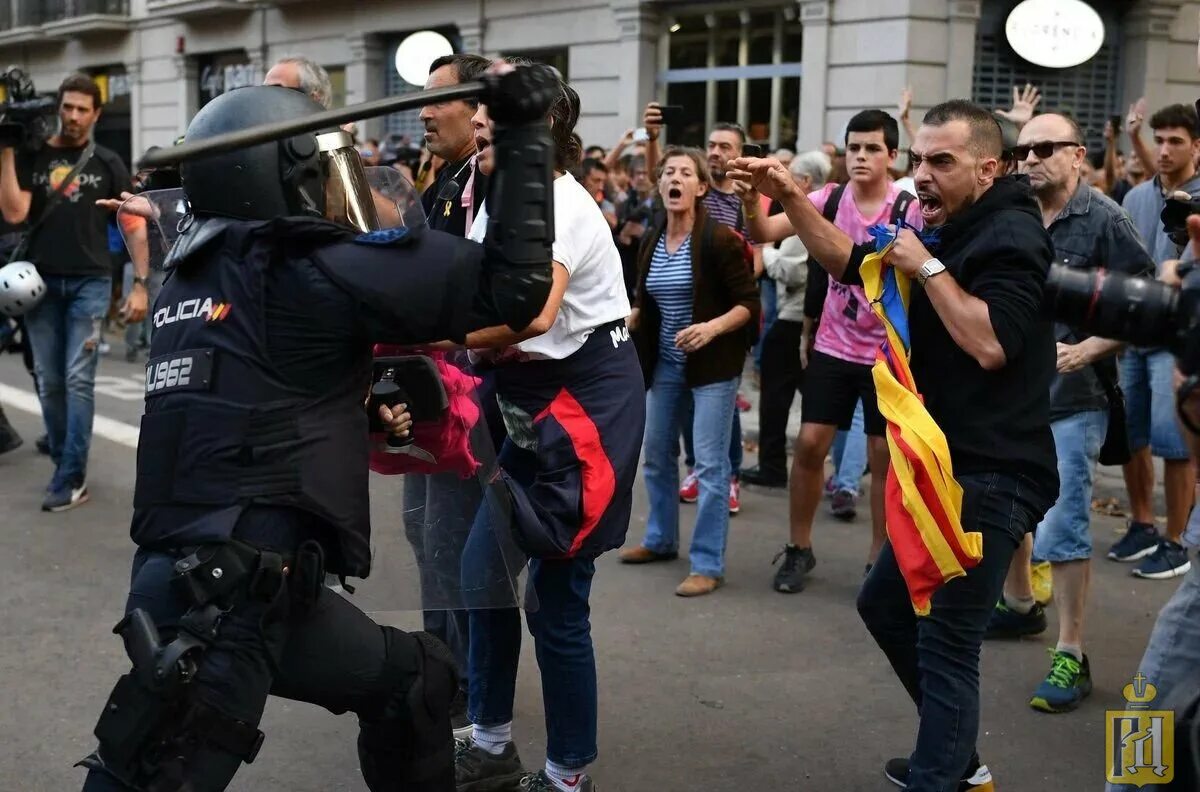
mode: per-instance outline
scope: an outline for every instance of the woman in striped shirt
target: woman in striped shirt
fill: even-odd
[[[630,321],[648,389],[643,471],[650,503],[646,537],[640,546],[620,552],[625,564],[672,560],[678,557],[679,515],[678,438],[688,399],[694,404],[693,427],[700,494],[690,554],[691,572],[675,591],[679,596],[697,596],[712,592],[724,581],[724,554],[729,523],[728,484],[731,473],[728,450],[737,383],[746,356],[748,326],[756,326],[760,307],[756,284],[744,261],[742,241],[734,232],[707,216],[701,201],[711,185],[704,155],[696,149],[670,148],[663,157],[657,185],[667,210],[666,222],[645,235],[639,257],[638,298]]]

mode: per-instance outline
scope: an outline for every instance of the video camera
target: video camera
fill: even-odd
[[[58,100],[49,96],[38,96],[31,78],[22,70],[14,66],[0,75],[0,82],[5,92],[5,101],[0,104],[0,147],[10,147],[28,150],[38,150],[55,129]]]
[[[1080,270],[1061,265],[1052,265],[1045,287],[1045,300],[1055,319],[1089,334],[1125,342],[1137,346],[1166,348],[1175,356],[1178,369],[1188,379],[1178,395],[1180,404],[1200,386],[1200,265],[1199,261],[1180,264],[1178,271],[1183,283],[1177,288],[1159,281],[1103,270]],[[1200,201],[1168,199],[1162,214],[1163,227],[1172,240],[1181,245],[1188,243],[1186,220],[1192,214],[1200,214]],[[1189,429],[1200,435],[1200,416],[1194,417],[1180,409],[1180,416]]]

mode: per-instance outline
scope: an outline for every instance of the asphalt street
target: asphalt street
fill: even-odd
[[[605,792],[881,791],[893,788],[882,777],[883,762],[912,750],[916,721],[914,709],[853,608],[870,535],[865,507],[853,524],[835,522],[823,506],[815,534],[816,569],[805,593],[784,596],[771,591],[772,560],[786,539],[786,498],[747,490],[728,537],[728,584],[714,595],[692,600],[676,598],[672,590],[687,572],[687,562],[624,568],[611,553],[600,561],[592,596],[593,628],[600,678],[600,758],[591,772]],[[0,358],[0,401],[28,444],[0,458],[0,671],[7,704],[0,708],[0,792],[57,792],[78,787],[84,774],[71,766],[93,748],[92,727],[114,680],[129,666],[119,639],[109,631],[121,615],[132,551],[127,532],[135,465],[136,428],[141,410],[142,366],[106,357],[97,384],[97,429],[89,470],[90,504],[55,516],[38,511],[51,464],[32,449],[41,427],[30,382],[15,355]],[[1104,783],[1104,710],[1122,706],[1121,689],[1134,673],[1155,616],[1178,582],[1135,581],[1128,567],[1099,559],[1095,566],[1087,635],[1096,692],[1074,713],[1054,717],[1029,710],[1027,699],[1047,670],[1057,622],[1039,639],[986,645],[983,655],[981,755],[992,769],[1001,792],[1099,791]],[[264,792],[366,790],[356,765],[354,717],[337,717],[311,706],[272,699],[262,726],[268,738],[256,762],[242,770],[231,789]],[[515,730],[521,755],[532,769],[543,761],[544,739],[540,689],[531,641],[524,641]],[[373,511],[380,543],[399,536],[399,480],[375,476],[372,481]],[[1097,516],[1093,524],[1097,547],[1105,550],[1124,526],[1117,518]],[[629,543],[639,541],[645,524],[645,491],[639,483]],[[360,595],[368,598],[388,584],[367,580]],[[409,628],[419,623],[413,614],[402,614],[396,622]],[[683,506],[685,531],[693,507]]]

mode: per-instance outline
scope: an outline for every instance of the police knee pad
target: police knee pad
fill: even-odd
[[[457,693],[459,678],[452,653],[440,640],[424,632],[409,633],[383,626],[387,655],[386,674],[392,682],[386,698],[380,698],[377,706],[360,710],[359,756],[364,778],[371,792],[454,792],[453,736],[450,721],[450,706]]]

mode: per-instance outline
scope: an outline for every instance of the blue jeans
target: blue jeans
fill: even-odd
[[[778,316],[777,283],[773,278],[763,276],[758,279],[763,322],[759,338],[752,350],[755,363],[755,368],[761,370],[763,340]]]
[[[865,624],[919,710],[919,726],[915,750],[911,753],[908,792],[944,792],[956,789],[976,749],[980,713],[979,694],[979,657],[986,626],[999,598],[1014,550],[1045,509],[1028,480],[998,473],[958,475],[963,491],[962,529],[983,533],[982,561],[963,576],[950,581],[934,593],[929,616],[916,617],[890,542],[886,542],[859,592],[857,607]]]
[[[541,674],[547,741],[547,758],[566,768],[580,768],[594,761],[597,755],[598,698],[595,656],[591,637],[589,597],[595,566],[592,558],[529,560],[529,583],[536,597],[536,609],[525,614]],[[468,716],[473,724],[495,726],[512,721],[521,641],[521,612],[516,608],[471,609],[469,613],[468,690]],[[464,575],[501,564],[498,546],[490,534],[495,513],[482,507],[464,552]],[[536,465],[531,452],[520,449],[507,439],[500,456],[500,464],[520,485],[531,485]]]
[[[1182,708],[1200,686],[1200,562],[1193,561],[1192,567],[1175,593],[1159,613],[1138,670],[1158,690],[1152,705],[1152,709]],[[1106,792],[1134,792],[1135,786],[1109,783]],[[1176,726],[1176,746],[1183,740],[1181,730]],[[1153,787],[1138,786],[1144,790]],[[1177,768],[1176,777],[1178,784],[1179,772]]]
[[[832,449],[833,459],[835,465],[834,484],[835,490],[852,492],[857,495],[860,491],[862,478],[868,467],[867,450],[867,443],[864,427],[863,403],[860,399],[855,410],[850,429],[837,431]]]
[[[1175,391],[1173,385],[1174,356],[1167,350],[1130,347],[1125,350],[1120,359],[1120,381],[1126,397],[1127,426],[1131,450],[1136,451],[1149,446],[1153,455],[1168,460],[1186,460],[1190,456],[1176,417]]]
[[[45,276],[46,295],[40,304],[24,316],[25,325],[33,351],[41,405],[51,456],[56,465],[52,488],[81,483],[86,477],[94,414],[94,390],[100,329],[111,299],[111,279],[102,277],[71,277]]]
[[[696,455],[695,470],[699,484],[699,497],[690,553],[691,572],[717,578],[724,575],[724,556],[729,524],[729,480],[731,472],[728,444],[731,424],[735,413],[736,378],[693,388],[686,384],[684,365],[660,358],[647,398],[643,473],[649,497],[649,512],[644,547],[659,553],[677,552],[679,542],[679,495],[678,438],[688,404],[692,405],[692,421]]]
[[[740,411],[734,408],[729,440],[729,455],[731,475],[736,476],[740,473],[743,463],[744,450],[742,443],[742,431],[740,417]],[[691,401],[685,403],[685,412],[682,417],[682,432],[685,456],[685,465],[690,470],[694,469],[696,465],[693,433],[694,417],[694,410]],[[735,381],[734,396],[736,400],[737,387],[741,379]]]
[[[1038,526],[1035,534],[1033,556],[1035,560],[1059,563],[1090,559],[1093,546],[1090,530],[1090,510],[1093,488],[1093,473],[1107,432],[1108,410],[1080,412],[1052,423],[1060,483],[1059,497]]]

